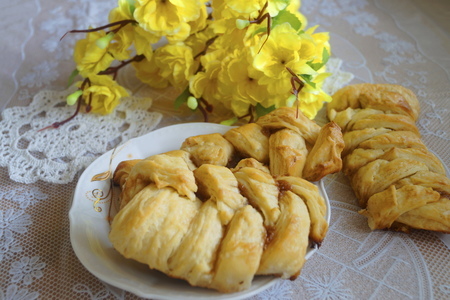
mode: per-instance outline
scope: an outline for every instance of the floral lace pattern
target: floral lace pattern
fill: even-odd
[[[130,138],[144,134],[154,129],[161,119],[161,114],[154,112],[148,112],[152,100],[132,97],[124,100],[114,113],[103,117],[92,114],[78,114],[74,119],[55,130],[51,129],[42,129],[59,119],[65,119],[73,115],[73,108],[65,105],[65,98],[70,92],[42,91],[36,95],[33,102],[28,107],[15,107],[4,110],[2,114],[3,119],[0,123],[1,130],[0,135],[0,150],[3,154],[0,158],[0,166],[8,166],[11,179],[20,182],[29,183],[41,180],[56,183],[67,183],[72,181],[76,173],[91,163],[96,157]]]
[[[0,164],[0,239],[0,299],[36,299],[41,298],[82,299],[135,299],[139,297],[97,280],[83,267],[73,253],[70,243],[67,214],[78,173],[99,155],[131,138],[152,130],[162,122],[160,113],[148,111],[161,99],[174,99],[172,94],[156,93],[134,82],[128,71],[118,74],[135,96],[123,102],[116,114],[100,118],[91,114],[79,114],[75,119],[56,130],[39,130],[72,114],[75,108],[65,106],[65,97],[71,90],[61,91],[74,67],[70,56],[75,39],[71,34],[59,40],[69,30],[104,24],[109,10],[117,3],[109,1],[70,0],[65,2],[33,0],[25,0],[14,15],[18,31],[5,31],[5,41],[15,45],[13,50],[6,48],[5,75],[1,75]],[[447,1],[434,0],[423,3],[418,0],[303,0],[301,9],[311,24],[320,24],[319,31],[330,31],[333,56],[339,58],[331,61],[329,67],[334,75],[327,82],[326,90],[331,93],[347,82],[369,82],[401,84],[411,89],[418,95],[421,105],[421,113],[418,125],[425,143],[446,165],[450,164],[448,145],[450,138],[449,95],[450,69],[448,59],[450,51],[448,37],[439,25],[447,23],[449,6]],[[296,281],[280,281],[251,299],[362,299],[366,298],[419,299],[448,299],[450,295],[448,250],[434,233],[417,232],[407,235],[390,232],[370,232],[355,203],[355,198],[345,178],[338,174],[325,179],[332,206],[330,232],[320,250],[306,263],[301,275]],[[8,13],[3,13],[2,28],[10,28]],[[178,117],[179,120],[191,121],[190,117]]]

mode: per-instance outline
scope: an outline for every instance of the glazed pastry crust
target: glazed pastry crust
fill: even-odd
[[[327,105],[328,119],[333,120],[336,113],[344,110],[350,107],[354,109],[358,108],[369,109],[375,109],[380,110],[386,113],[392,113],[409,116],[413,121],[417,120],[420,110],[420,106],[416,97],[412,91],[399,85],[387,84],[375,84],[362,83],[347,86],[339,90],[332,96],[333,100]]]
[[[308,239],[310,224],[310,217],[306,206],[301,198],[289,190],[281,194],[280,201],[280,206],[281,214],[276,224],[272,230],[268,232],[268,236],[269,241],[263,253],[257,274],[263,275],[266,274],[275,274],[283,278],[288,278],[293,280],[300,275],[300,271],[305,261],[305,256],[308,245]]]
[[[312,181],[317,181],[329,174],[339,172],[342,168],[342,163],[341,154],[345,146],[342,133],[338,125],[334,122],[330,122],[323,127],[322,128],[316,141],[311,151],[307,154],[306,161],[303,171],[302,177],[307,180]]]
[[[324,239],[328,231],[328,223],[326,219],[326,206],[324,198],[319,194],[318,187],[308,181],[298,177],[289,176],[277,177],[278,184],[281,188],[292,192],[301,198],[307,206],[310,217],[310,228],[309,237],[313,242],[315,244],[320,246]]]
[[[321,245],[328,228],[325,201],[320,195],[317,186],[301,178],[308,153],[316,166],[324,162],[334,160],[332,156],[320,152],[318,148],[327,147],[326,151],[339,152],[337,140],[341,130],[336,126],[322,130],[317,124],[291,109],[283,108],[272,112],[264,126],[257,123],[249,124],[226,132],[230,141],[220,134],[201,135],[186,139],[179,150],[153,155],[144,159],[121,162],[115,170],[113,181],[122,189],[120,210],[113,220],[109,237],[115,249],[126,257],[143,263],[172,277],[185,280],[194,286],[210,288],[226,293],[238,292],[249,288],[256,274],[272,275],[293,279],[299,275],[305,261],[305,254],[310,245]],[[320,177],[332,172],[334,168],[323,168]],[[269,156],[271,149],[276,149],[278,157]]]
[[[256,123],[263,127],[263,128],[273,132],[282,129],[287,128],[297,132],[310,144],[313,145],[318,137],[321,127],[313,121],[308,118],[298,110],[294,108],[284,107],[275,110],[270,113],[263,116],[258,119]]]
[[[223,225],[227,225],[237,210],[247,204],[247,200],[239,191],[237,179],[229,169],[225,167],[207,164],[203,164],[193,172],[197,182],[198,190],[199,195],[204,199],[210,199],[216,203],[220,218]]]
[[[234,154],[234,148],[232,144],[224,138],[221,134],[215,133],[211,134],[208,134],[189,137],[182,143],[181,149],[189,153],[190,153],[192,160],[197,167],[203,164],[210,164],[222,166],[226,166],[232,158]]]
[[[146,264],[151,268],[166,272],[168,271],[167,260],[178,247],[192,220],[196,215],[201,203],[199,200],[192,201],[178,194],[176,190],[170,187],[159,188],[154,184],[150,184],[145,187],[114,217],[109,238],[114,247],[124,256]]]
[[[243,157],[250,157],[255,159],[260,162],[265,163],[269,162],[269,139],[268,134],[264,133],[263,128],[259,125],[255,123],[249,123],[229,130],[229,131],[224,134],[224,138],[228,140]]]
[[[270,174],[258,169],[248,167],[244,167],[235,172],[234,174],[239,184],[239,188],[242,194],[248,199],[250,203],[260,211],[261,211],[264,217],[264,224],[269,227],[275,224],[280,214],[278,202],[279,192],[278,188],[274,179]]]
[[[250,205],[246,205],[237,211],[227,228],[226,234],[221,244],[220,251],[217,258],[214,277],[212,283],[212,287],[225,292],[235,292],[244,290],[250,287],[252,281],[255,274],[258,269],[263,251],[266,235],[266,231],[263,225],[263,220],[260,214]]]
[[[343,171],[349,178],[353,189],[362,209],[360,213],[368,218],[368,224],[371,229],[387,229],[407,231],[411,228],[431,230],[450,233],[450,220],[448,213],[450,181],[445,175],[445,168],[436,156],[428,150],[421,139],[419,131],[415,125],[420,110],[418,100],[411,91],[401,86],[384,84],[359,84],[346,87],[336,92],[327,108],[329,118],[336,121],[343,129],[345,146],[343,155]]]
[[[283,129],[274,133],[270,136],[269,143],[270,171],[273,176],[302,176],[304,166],[306,162],[306,158],[308,154],[308,150],[306,146],[305,141],[301,135],[290,129]]]
[[[216,204],[213,200],[209,200],[203,203],[188,229],[179,246],[168,260],[168,274],[173,277],[187,280],[191,285],[195,286],[210,287],[213,278],[215,262],[218,254],[219,249],[224,233],[224,228],[222,225]]]
[[[195,192],[197,191],[197,187],[193,174],[184,158],[177,156],[172,156],[170,152],[169,154],[158,154],[138,162],[132,167],[126,180],[121,195],[121,207],[125,206],[134,196],[146,186],[151,183],[153,183],[159,188],[167,187],[169,186],[175,188],[179,193],[179,194],[187,197],[192,200],[196,199]]]

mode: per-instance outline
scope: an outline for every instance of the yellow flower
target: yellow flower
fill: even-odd
[[[184,42],[186,46],[188,46],[193,49],[192,50],[194,55],[194,57],[202,52],[206,49],[206,42],[211,39],[216,35],[210,26],[203,30],[193,34],[187,38]],[[208,47],[208,50],[209,50],[213,49],[215,42],[214,43],[211,47]]]
[[[158,42],[159,37],[145,30],[140,26],[136,24],[128,24],[122,28],[115,34],[115,39],[121,41],[123,46],[127,48],[133,44],[137,55],[144,54],[147,58],[151,58],[152,52],[153,52],[151,44]],[[125,20],[133,20],[134,18],[131,11],[130,4],[128,0],[118,0],[118,6],[110,11],[109,18],[109,22],[112,23]]]
[[[248,16],[253,13],[258,13],[262,8],[261,1],[259,0],[248,0],[244,1],[240,0],[227,0],[229,1],[225,1],[228,8],[236,12],[240,15],[244,16]]]
[[[212,104],[214,104],[219,96],[218,87],[218,75],[221,69],[220,67],[221,65],[219,61],[209,64],[207,70],[202,72],[198,72],[193,76],[191,78],[189,82],[189,90],[197,99],[201,98],[205,99]]]
[[[157,49],[154,53],[156,66],[160,69],[159,73],[162,77],[167,79],[171,85],[181,90],[182,90],[187,86],[189,79],[193,74],[198,64],[194,62],[193,54],[191,48],[182,43],[176,44],[167,44]]]
[[[136,71],[136,76],[141,82],[145,83],[154,88],[165,88],[169,86],[169,81],[161,76],[159,67],[156,65],[154,55],[150,60],[144,59],[138,62],[133,62],[132,64]]]
[[[302,25],[300,29],[302,30],[306,28],[308,21],[307,23],[307,19],[300,11],[301,1],[299,0],[291,0],[289,4],[286,8],[286,10],[292,13],[301,21]]]
[[[290,0],[265,0],[269,2],[268,3],[267,11],[270,15],[272,17],[278,15],[279,11],[280,11],[286,8],[289,4]]]
[[[105,36],[105,32],[103,31],[94,32],[88,33],[85,39],[78,40],[75,45],[74,54],[74,60],[77,66],[78,71],[83,77],[87,77],[92,74],[95,74],[108,68],[115,59],[111,52],[108,51],[108,47],[103,48],[99,47],[96,43],[99,39]]]
[[[230,107],[237,116],[245,115],[248,111],[250,105],[254,106],[263,101],[267,95],[267,91],[264,85],[258,84],[258,80],[263,74],[254,68],[249,61],[249,53],[244,49],[244,51],[240,51],[236,50],[222,62],[222,70],[219,76],[220,83],[219,88],[220,94],[230,96],[232,100],[228,107]]]
[[[302,111],[308,118],[313,119],[316,115],[319,110],[323,107],[324,102],[330,102],[333,98],[322,90],[323,81],[331,74],[327,73],[321,73],[315,77],[312,81],[315,85],[314,87],[306,83],[300,92],[298,98],[300,102],[299,106]]]
[[[308,29],[305,33],[306,35],[310,35],[311,37],[314,41],[315,47],[315,51],[313,63],[321,63],[322,61],[322,56],[323,50],[325,47],[330,54],[329,34],[330,33],[326,32],[314,33],[318,26],[314,26],[314,27]]]
[[[159,36],[173,35],[179,32],[183,23],[184,23],[196,20],[200,15],[200,7],[202,3],[197,0],[137,0],[135,6],[134,17],[144,29]]]
[[[115,82],[110,76],[104,75],[93,75],[89,77],[89,82],[88,86],[83,89],[83,98],[86,103],[91,106],[91,111],[95,113],[103,114],[108,114],[112,112],[116,106],[120,103],[120,99],[129,95],[127,91],[122,87]],[[81,82],[77,83],[80,88]]]
[[[278,78],[282,77],[288,72],[286,68],[289,67],[296,73],[300,70],[297,70],[299,57],[298,51],[302,44],[302,40],[295,30],[287,22],[274,28],[271,32],[267,41],[261,49],[261,45],[254,46],[254,51],[261,51],[255,55],[253,66],[257,69],[261,71],[267,76],[271,78]],[[262,39],[264,42],[265,38]]]

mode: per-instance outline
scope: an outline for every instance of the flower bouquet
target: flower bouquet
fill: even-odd
[[[109,12],[109,24],[101,27],[70,31],[69,33],[86,33],[85,38],[78,40],[75,45],[74,54],[76,69],[71,76],[71,83],[79,75],[83,79],[76,83],[78,90],[66,98],[69,105],[77,105],[77,114],[83,104],[88,111],[101,114],[111,113],[124,96],[128,96],[127,90],[115,81],[120,69],[130,64],[135,68],[137,79],[154,88],[174,87],[180,94],[174,101],[175,108],[185,104],[191,109],[202,113],[206,122],[210,113],[214,112],[229,116],[231,111],[233,118],[224,120],[223,124],[232,124],[242,119],[249,122],[281,106],[297,106],[308,118],[313,118],[324,103],[332,99],[322,89],[322,83],[327,76],[326,65],[330,54],[329,33],[316,33],[317,26],[306,29],[307,19],[299,12],[300,0],[207,0],[118,0],[118,6]],[[59,121],[53,128],[63,123]]]

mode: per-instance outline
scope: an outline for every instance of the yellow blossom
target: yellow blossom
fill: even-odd
[[[255,47],[262,50],[255,56],[253,65],[257,69],[263,72],[267,76],[273,78],[278,78],[284,75],[282,74],[287,72],[286,67],[293,67],[292,64],[298,61],[299,57],[298,51],[301,46],[301,39],[293,28],[287,23],[275,27],[272,31],[266,43],[262,47],[259,45]]]
[[[223,95],[228,95],[233,99],[229,105],[233,111],[238,116],[245,115],[248,111],[250,106],[254,106],[261,102],[267,95],[267,91],[264,86],[258,84],[258,80],[263,74],[252,66],[249,60],[249,56],[248,51],[242,51],[236,50],[222,62],[222,71],[219,75],[220,84],[219,87],[219,92]]]
[[[322,58],[323,49],[326,48],[328,52],[330,52],[329,35],[329,33],[327,32],[314,33],[318,26],[314,26],[314,27],[308,29],[305,33],[306,35],[310,35],[313,40],[314,40],[315,48],[314,60],[312,61],[315,63],[317,62],[321,62]]]
[[[302,111],[308,118],[313,119],[316,115],[319,110],[323,107],[324,102],[329,102],[332,100],[331,96],[326,93],[322,90],[323,81],[331,74],[328,73],[321,73],[314,78],[313,82],[315,86],[312,86],[306,83],[300,92],[298,98],[300,102],[299,106]]]
[[[266,0],[262,2],[268,1],[268,4],[267,11],[270,15],[272,17],[278,15],[279,11],[280,11],[286,8],[289,4],[290,0]]]
[[[112,112],[116,106],[120,103],[120,99],[129,95],[128,92],[109,76],[105,75],[93,75],[89,77],[89,82],[83,90],[83,98],[86,103],[91,106],[91,111],[95,113],[104,114],[108,114]],[[81,81],[76,84],[80,87],[81,85]]]
[[[206,43],[210,40],[215,36],[215,34],[213,30],[210,26],[206,28],[206,29],[193,34],[187,38],[184,42],[186,46],[188,46],[193,49],[192,50],[194,55],[194,57],[198,55],[206,50]],[[213,50],[214,44],[210,47],[208,47],[209,50]],[[201,56],[202,57],[205,55]]]
[[[200,15],[200,8],[202,4],[199,0],[137,0],[135,6],[134,17],[144,29],[159,36],[173,35],[179,32],[183,23],[184,23],[196,20]]]
[[[160,70],[159,74],[168,80],[172,86],[182,90],[187,86],[189,79],[194,73],[197,64],[195,64],[191,48],[182,43],[176,44],[167,44],[157,49],[154,54],[156,64]]]
[[[189,89],[192,94],[197,98],[203,98],[208,100],[212,104],[217,101],[217,98],[220,97],[218,89],[218,75],[221,69],[220,66],[221,65],[219,61],[215,61],[214,63],[210,63],[206,71],[198,72],[190,78],[189,85]]]
[[[153,52],[151,44],[158,42],[159,37],[145,30],[139,25],[130,23],[119,29],[114,38],[121,41],[123,46],[127,48],[133,44],[137,55],[144,54],[147,58],[151,58],[152,52]],[[130,9],[130,4],[128,0],[118,0],[118,6],[110,11],[109,17],[109,21],[112,23],[120,21],[129,20],[133,20],[134,18],[131,10]]]
[[[120,52],[120,47],[111,43],[106,47],[99,47],[96,42],[101,38],[105,36],[105,31],[101,30],[102,31],[91,32],[87,33],[86,39],[77,40],[74,51],[74,60],[77,66],[78,71],[83,77],[87,77],[93,74],[96,74],[108,68],[115,59],[123,60],[129,57],[129,52]]]
[[[133,62],[132,64],[136,71],[136,76],[141,82],[145,83],[154,88],[165,88],[169,86],[169,81],[165,78],[160,75],[160,68],[156,65],[154,55],[150,60],[144,59],[138,62]]]

